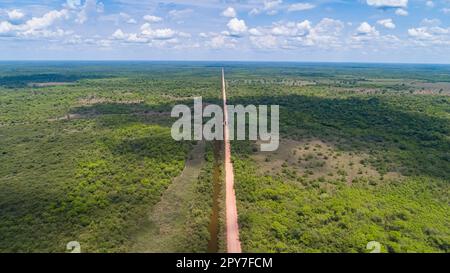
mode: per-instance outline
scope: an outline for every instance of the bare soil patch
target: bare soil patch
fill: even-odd
[[[371,166],[367,162],[369,155],[361,153],[339,151],[334,144],[325,142],[319,139],[300,141],[285,139],[280,142],[280,147],[276,152],[270,153],[259,152],[252,156],[259,166],[260,174],[277,175],[287,170],[306,181],[344,179],[349,186],[355,179],[364,178],[379,181],[393,179],[399,179],[401,176],[397,173],[388,173],[383,176]]]
[[[29,86],[32,87],[47,87],[58,86],[73,85],[76,83],[72,82],[47,82],[45,83],[29,83]]]

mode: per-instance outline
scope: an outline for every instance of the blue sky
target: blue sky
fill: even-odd
[[[450,63],[450,0],[331,0],[305,1],[283,0],[173,0],[169,1],[121,0],[1,0],[0,5],[0,60],[215,60],[290,61],[439,63]]]

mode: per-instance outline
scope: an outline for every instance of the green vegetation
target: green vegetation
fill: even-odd
[[[382,251],[397,252],[448,252],[450,247],[448,197],[448,187],[441,182],[424,178],[413,178],[403,182],[384,184],[380,186],[371,186],[365,181],[358,181],[350,187],[338,182],[334,193],[312,186],[303,188],[295,181],[289,180],[284,177],[259,176],[251,175],[257,171],[251,162],[244,160],[235,160],[238,198],[239,202],[239,219],[244,250],[248,252],[365,252],[366,243],[376,240],[382,244]],[[447,188],[443,193],[442,188]]]
[[[382,82],[375,78],[388,76],[389,68],[368,72],[365,76],[358,71],[347,71],[345,67],[330,75],[326,73],[305,78],[316,83],[309,86],[288,86],[277,83],[247,83],[234,80],[242,75],[232,75],[229,90],[230,104],[279,104],[281,113],[280,128],[284,140],[298,141],[300,147],[281,152],[285,157],[275,154],[259,156],[249,143],[233,142],[238,202],[239,220],[244,251],[257,252],[366,252],[366,244],[370,241],[379,241],[384,252],[450,252],[450,238],[449,176],[450,126],[450,97],[435,91],[425,95],[407,91],[417,87],[399,88],[401,80],[397,74],[389,75],[393,80]],[[307,144],[317,140],[328,145],[328,149]],[[405,79],[414,78],[417,71],[411,74],[402,70]],[[428,78],[433,73],[424,73],[418,79]],[[370,86],[371,92],[361,89],[362,82],[366,88]],[[351,178],[350,172],[359,174]],[[351,75],[342,75],[345,71]]]
[[[175,177],[180,175],[192,146],[190,142],[174,142],[169,134],[172,121],[167,112],[181,93],[186,101],[200,85],[204,92],[212,93],[215,82],[210,80],[197,81],[186,87],[178,87],[178,94],[170,91],[174,85],[173,77],[158,78],[158,84],[147,84],[153,79],[129,73],[130,78],[119,77],[82,80],[71,85],[36,87],[25,85],[21,88],[0,88],[0,165],[0,252],[64,252],[69,241],[80,241],[83,252],[109,252],[130,251],[135,237],[145,225],[145,217],[160,200],[162,195]],[[90,74],[84,70],[99,69],[94,66],[79,67],[75,64],[70,73],[78,74],[80,78]],[[25,80],[36,77],[16,75],[18,86]],[[104,75],[112,71],[104,66]],[[39,66],[38,76],[42,80],[42,72]],[[50,71],[57,68],[48,65]],[[26,69],[34,70],[33,64]],[[53,75],[47,81],[54,81]]]
[[[230,104],[280,104],[282,145],[280,153],[260,154],[253,143],[234,141],[233,148],[241,239],[244,251],[265,252],[365,252],[367,241],[379,241],[386,252],[449,252],[450,232],[449,182],[450,178],[450,66],[420,65],[305,64],[226,63]],[[0,252],[64,252],[69,241],[79,241],[83,252],[124,252],[136,250],[136,240],[151,240],[160,227],[154,225],[166,220],[175,224],[177,236],[158,242],[141,242],[145,251],[178,251],[207,252],[209,243],[215,163],[212,145],[207,143],[205,162],[189,179],[190,185],[177,185],[195,143],[173,141],[170,135],[172,105],[181,103],[191,105],[195,96],[202,96],[205,103],[220,103],[220,63],[118,62],[31,63],[9,62],[0,65]],[[179,220],[159,212],[159,208],[177,196],[177,191],[183,191]],[[219,251],[223,251],[223,209],[219,215]]]

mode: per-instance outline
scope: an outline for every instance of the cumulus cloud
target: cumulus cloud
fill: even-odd
[[[378,35],[378,32],[375,27],[370,25],[369,23],[365,22],[364,22],[360,24],[360,25],[357,29],[357,33],[363,35]]]
[[[312,9],[316,7],[314,4],[308,3],[295,3],[297,4],[293,4],[288,7],[288,11],[292,12],[297,11],[303,11]]]
[[[237,15],[236,11],[233,7],[229,7],[222,12],[222,16],[231,18],[235,18]]]
[[[67,0],[66,2],[66,6],[70,9],[75,9],[81,6],[81,0]]]
[[[408,0],[367,0],[367,4],[370,6],[373,6],[379,8],[406,8],[408,4]]]
[[[160,17],[151,15],[146,15],[142,18],[146,21],[151,23],[155,23],[163,21],[164,20]]]
[[[426,6],[430,8],[433,8],[435,5],[433,1],[426,1]]]
[[[113,38],[116,39],[120,39],[118,40],[124,39],[128,36],[120,29],[117,29],[112,35]]]
[[[424,46],[437,45],[443,45],[447,46],[450,45],[450,28],[444,28],[434,24],[431,25],[425,25],[420,27],[412,28],[408,29],[408,34],[413,40],[417,44]]]
[[[53,10],[46,13],[39,17],[34,17],[19,24],[13,24],[9,22],[5,21],[0,23],[0,35],[3,36],[17,37],[28,38],[54,38],[66,36],[73,33],[70,31],[66,31],[58,27],[53,26],[59,21],[69,19],[71,13],[66,8],[61,10]],[[22,17],[15,14],[17,18]]]
[[[364,22],[358,25],[345,23],[328,17],[318,21],[310,20],[289,21],[285,16],[283,21],[277,21],[263,25],[248,25],[249,21],[238,18],[236,10],[231,6],[217,13],[227,18],[223,31],[211,29],[215,26],[200,26],[199,33],[192,38],[190,34],[176,30],[173,24],[169,27],[161,27],[163,21],[180,23],[184,20],[171,21],[175,19],[192,18],[193,9],[178,9],[170,10],[164,19],[155,15],[140,13],[139,17],[133,17],[123,12],[110,14],[100,15],[99,20],[113,22],[113,24],[102,24],[102,31],[108,28],[108,33],[105,37],[100,34],[91,36],[78,35],[67,29],[76,22],[81,24],[88,21],[89,25],[74,27],[82,31],[95,26],[95,17],[97,13],[102,13],[104,8],[100,0],[64,0],[63,9],[50,11],[43,14],[24,14],[23,10],[1,10],[3,21],[0,19],[0,36],[11,38],[23,37],[28,39],[40,37],[48,38],[48,41],[61,41],[68,44],[77,44],[81,43],[103,47],[109,47],[115,45],[137,44],[175,48],[180,48],[188,46],[205,47],[213,49],[226,48],[251,48],[259,50],[288,50],[308,47],[312,50],[321,49],[330,49],[334,52],[356,47],[375,50],[388,48],[387,44],[416,43],[422,45],[450,45],[450,29],[442,26],[434,19],[424,19],[420,25],[403,30],[408,36],[400,41],[395,35],[383,35],[379,30],[396,28],[394,13],[403,16],[408,15],[407,9],[409,4],[407,0],[365,0],[367,9],[371,9],[367,5],[381,9],[386,9],[385,16],[376,21]],[[293,12],[309,10],[316,7],[315,1],[252,0],[243,2],[249,3],[246,8],[256,7],[250,13],[272,15],[278,12]],[[438,6],[438,1],[424,0],[421,7],[434,7]],[[435,11],[450,12],[450,10],[440,6]],[[143,19],[143,25],[130,26],[129,24],[136,24]],[[198,10],[199,16],[204,10]],[[256,20],[254,24],[264,21]],[[227,3],[238,3],[234,0]],[[212,19],[208,17],[205,21]]]
[[[241,35],[247,31],[247,26],[244,20],[241,20],[237,18],[233,18],[228,22],[227,26],[230,31],[231,34],[234,35]]]
[[[383,20],[378,20],[377,23],[378,24],[388,29],[395,29],[396,25],[394,23],[392,19],[381,19]]]
[[[209,46],[214,49],[225,48],[234,48],[236,43],[235,40],[229,40],[228,37],[227,37],[223,35],[217,35],[212,38],[210,42],[208,42],[208,46]]]
[[[258,49],[275,49],[279,48],[279,41],[275,36],[271,35],[266,35],[262,36],[254,36],[250,37],[250,42],[251,40],[252,45]]]
[[[53,25],[57,20],[65,18],[66,19],[68,18],[69,14],[67,10],[64,9],[59,11],[57,10],[53,10],[44,14],[43,16],[39,17],[33,17],[22,24],[14,25],[8,22],[1,22],[2,27],[3,31],[13,31],[24,32],[28,31],[39,30],[47,28]]]
[[[423,39],[427,39],[432,37],[432,34],[429,33],[427,29],[428,28],[423,27],[421,28],[414,28],[408,29],[408,34],[413,37],[416,38]]]
[[[253,28],[249,29],[249,34],[252,36],[262,36],[264,35],[263,31],[259,30],[261,29],[256,28]]]
[[[163,40],[174,38],[177,34],[178,33],[170,28],[152,29],[151,25],[147,23],[141,26],[141,34],[146,38],[152,39]]]
[[[203,32],[199,34],[199,37],[204,40],[203,45],[208,48],[213,49],[226,49],[235,48],[238,42],[236,38],[232,36],[226,31],[222,32],[223,33],[209,32],[207,33]]]
[[[311,22],[307,20],[305,20],[305,21],[297,23],[278,24],[273,27],[271,31],[271,34],[278,36],[293,36],[291,37],[300,36],[304,36],[309,33],[312,28],[311,26]]]
[[[12,23],[6,21],[2,21],[1,23],[0,21],[0,35],[3,34],[3,35],[8,34],[14,30],[15,26],[11,24]]]
[[[26,24],[21,27],[25,30],[33,30],[46,28],[50,26],[56,21],[63,18],[67,19],[69,16],[69,14],[67,10],[64,9],[59,11],[58,10],[54,10],[49,12],[45,14],[41,17],[33,17],[29,20],[24,23]]]
[[[18,20],[22,19],[25,15],[24,13],[19,10],[15,9],[8,11],[7,13],[10,20]]]
[[[301,47],[306,47],[315,46],[319,48],[337,48],[342,44],[340,40],[344,26],[344,23],[338,20],[327,18],[325,18],[315,25],[311,21],[307,20],[296,22],[278,22],[269,27],[263,27],[253,28],[249,30],[250,40],[254,47],[258,49],[271,49],[277,47],[283,49],[293,49]]]
[[[179,38],[189,38],[190,34],[174,30],[170,28],[153,28],[150,23],[147,22],[140,26],[140,32],[134,33],[126,33],[120,28],[115,31],[110,37],[114,40],[121,41],[126,43],[143,44],[148,44],[154,46],[161,46],[168,45],[173,46],[180,43]]]
[[[366,22],[360,24],[351,38],[348,42],[347,46],[351,48],[368,49],[377,51],[383,48],[386,49],[392,49],[400,47],[402,45],[402,41],[398,37],[394,35],[381,35],[377,29],[373,26]]]

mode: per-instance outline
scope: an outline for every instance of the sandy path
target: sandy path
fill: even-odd
[[[227,244],[227,253],[241,253],[241,244],[239,238],[239,231],[237,209],[236,203],[236,199],[234,187],[234,179],[233,166],[231,160],[231,151],[229,138],[228,117],[225,79],[224,72],[222,68],[222,92],[223,100],[224,122],[224,142],[225,164],[226,197],[226,222]]]

